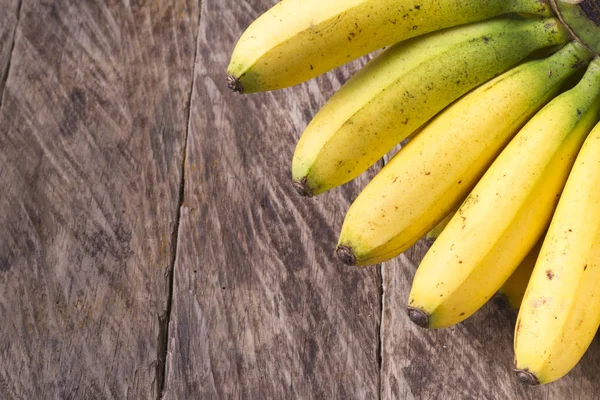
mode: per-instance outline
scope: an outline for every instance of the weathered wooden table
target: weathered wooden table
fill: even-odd
[[[427,247],[423,243],[393,262],[362,270],[342,266],[332,255],[345,210],[369,177],[314,199],[299,198],[290,184],[290,160],[299,134],[320,106],[360,63],[354,63],[317,80],[280,92],[243,96],[228,92],[224,76],[231,48],[245,27],[276,0],[107,0],[0,0],[0,399],[600,399],[600,343],[596,339],[580,365],[564,379],[545,387],[527,388],[517,383],[512,373],[512,335],[515,313],[491,303],[467,322],[443,331],[426,331],[412,325],[405,314],[405,303],[415,266]]]

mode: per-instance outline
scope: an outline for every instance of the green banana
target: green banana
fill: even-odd
[[[534,0],[328,0],[284,0],[271,8],[248,27],[235,46],[228,69],[230,87],[234,90],[246,93],[279,89],[298,84],[373,51],[419,35],[449,27],[482,20],[507,13],[518,12],[551,16],[551,7],[544,1]]]
[[[456,212],[458,210],[454,210],[451,212],[432,229],[426,234],[425,239],[431,242],[435,241],[436,240],[447,225]]]
[[[513,15],[437,32],[403,42],[384,51],[370,62],[341,88],[316,115],[299,140],[292,163],[292,175],[297,190],[304,195],[314,195],[347,182],[357,176],[450,103],[473,88],[512,67],[534,50],[568,41],[569,35],[556,19],[524,19]]]
[[[508,305],[513,309],[519,309],[522,303],[523,298],[535,264],[538,258],[543,241],[543,235],[535,245],[521,262],[517,268],[498,291],[497,296],[503,298]]]
[[[514,340],[516,373],[520,380],[529,384],[542,384],[554,381],[569,372],[579,361],[592,341],[600,323],[600,297],[598,290],[600,283],[600,188],[600,123],[584,143],[565,186],[528,286],[517,321]],[[600,83],[596,80],[596,89]]]
[[[558,96],[531,119],[496,159],[461,206],[458,212],[429,250],[417,270],[409,298],[408,316],[418,325],[431,328],[439,328],[456,324],[474,313],[502,286],[548,226],[560,194],[576,156],[585,138],[599,118],[600,106],[600,60],[596,59],[591,62],[585,75],[576,87]]]
[[[457,101],[437,116],[390,161],[365,188],[349,209],[341,231],[337,254],[345,262],[352,265],[368,265],[384,261],[401,254],[441,221],[448,213],[457,208],[495,158],[527,120],[556,95],[566,79],[584,68],[593,56],[581,45],[572,41],[549,58],[527,62],[486,83]]]

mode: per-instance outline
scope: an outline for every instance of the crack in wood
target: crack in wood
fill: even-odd
[[[6,70],[3,75],[1,79],[2,84],[0,87],[2,89],[2,93],[0,93],[0,110],[4,102],[4,95],[5,93],[12,62],[16,39],[16,34],[21,18],[21,11],[23,0],[19,0],[16,13],[17,17],[17,21],[12,35],[12,39],[8,62],[7,63]]]
[[[379,296],[379,305],[380,309],[378,342],[377,347],[378,351],[377,358],[379,371],[378,376],[378,392],[377,396],[378,400],[383,399],[383,357],[384,345],[383,341],[384,329],[384,302],[385,298],[384,285],[384,271],[385,263],[381,263],[376,266],[379,270],[380,285]],[[380,159],[378,164],[379,170],[382,170],[389,161],[389,154]]]
[[[383,342],[384,328],[383,330],[384,322],[384,303],[385,299],[384,276],[384,263],[382,263],[377,266],[379,269],[380,286],[379,297],[380,314],[379,323],[378,348],[378,366],[379,370],[378,385],[378,399],[381,400],[383,397]]]
[[[171,318],[174,286],[174,270],[177,257],[181,212],[183,205],[185,193],[185,167],[187,156],[188,138],[191,127],[191,105],[196,79],[196,67],[198,52],[198,41],[200,36],[202,9],[202,2],[199,0],[199,15],[198,19],[196,41],[193,60],[191,85],[187,105],[187,122],[186,131],[183,144],[183,149],[181,169],[181,176],[177,212],[171,238],[171,252],[172,256],[169,264],[168,275],[168,288],[167,303],[165,312],[159,316],[159,330],[157,344],[157,359],[158,361],[156,369],[157,395],[157,400],[163,399],[166,382],[166,373],[169,333],[169,327]]]

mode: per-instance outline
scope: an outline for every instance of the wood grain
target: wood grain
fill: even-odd
[[[600,383],[597,377],[600,366],[600,338],[596,338],[580,363],[571,373],[556,382],[538,387],[526,387],[517,381],[513,372],[513,333],[517,312],[491,301],[470,318],[454,327],[438,330],[425,330],[414,325],[406,315],[406,305],[416,267],[425,254],[429,246],[425,241],[421,241],[398,259],[385,263],[382,267],[384,293],[382,329],[382,399],[389,399],[530,399],[534,400],[591,399],[600,399]]]
[[[0,104],[1,106],[2,95],[7,77],[8,70],[11,54],[13,48],[15,32],[19,13],[20,0],[0,0],[0,84]]]
[[[300,198],[292,188],[290,170],[292,153],[300,133],[317,110],[356,66],[350,66],[316,81],[278,92],[257,95],[241,96],[227,91],[225,71],[233,45],[245,27],[275,1],[205,0],[203,4],[185,174],[185,198],[182,212],[174,284],[174,294],[167,369],[167,399],[199,398],[204,399],[333,399],[378,398],[378,357],[380,280],[377,269],[358,270],[346,267],[335,261],[333,252],[345,210],[367,178],[315,199]]]
[[[115,2],[67,0],[43,1],[24,0],[0,116],[0,316],[0,399],[150,399],[158,397],[160,315],[164,317],[168,293],[168,271],[172,262],[172,235],[176,224],[193,63],[199,16],[198,3],[192,0]]]

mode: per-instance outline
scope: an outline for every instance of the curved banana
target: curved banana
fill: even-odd
[[[383,51],[347,82],[316,115],[300,138],[292,161],[292,176],[298,191],[306,195],[314,195],[349,181],[364,171],[443,108],[471,89],[510,68],[536,49],[567,41],[568,34],[556,19],[523,19],[513,15],[438,32],[404,42]]]
[[[279,89],[298,84],[373,51],[419,35],[449,27],[482,20],[512,12],[520,12],[551,16],[551,9],[546,1],[534,0],[378,0],[284,0],[271,8],[248,27],[235,46],[228,69],[230,89],[246,93]]]
[[[456,102],[435,118],[384,167],[365,188],[349,209],[341,231],[337,254],[345,262],[351,265],[367,265],[385,261],[402,253],[422,237],[462,202],[493,160],[528,119],[557,94],[565,79],[585,67],[591,58],[590,53],[580,44],[572,42],[547,59],[527,62],[483,85]]]
[[[440,328],[456,324],[474,313],[499,289],[534,245],[548,225],[563,187],[576,156],[585,138],[599,118],[600,106],[600,59],[595,59],[590,64],[586,73],[577,86],[555,98],[528,122],[496,159],[461,206],[458,212],[429,250],[417,270],[410,295],[408,313],[413,322],[423,327]]]
[[[538,258],[543,241],[543,235],[529,252],[516,269],[498,291],[497,295],[504,299],[507,304],[513,309],[519,309],[522,303],[523,298],[529,281],[536,262]]]
[[[562,377],[577,364],[590,344],[600,324],[600,215],[600,190],[600,127],[599,123],[585,142],[577,158],[562,194],[528,287],[518,316],[515,334],[515,358],[516,372],[521,381],[530,384],[548,383]],[[600,86],[600,82],[596,81],[596,87]]]

